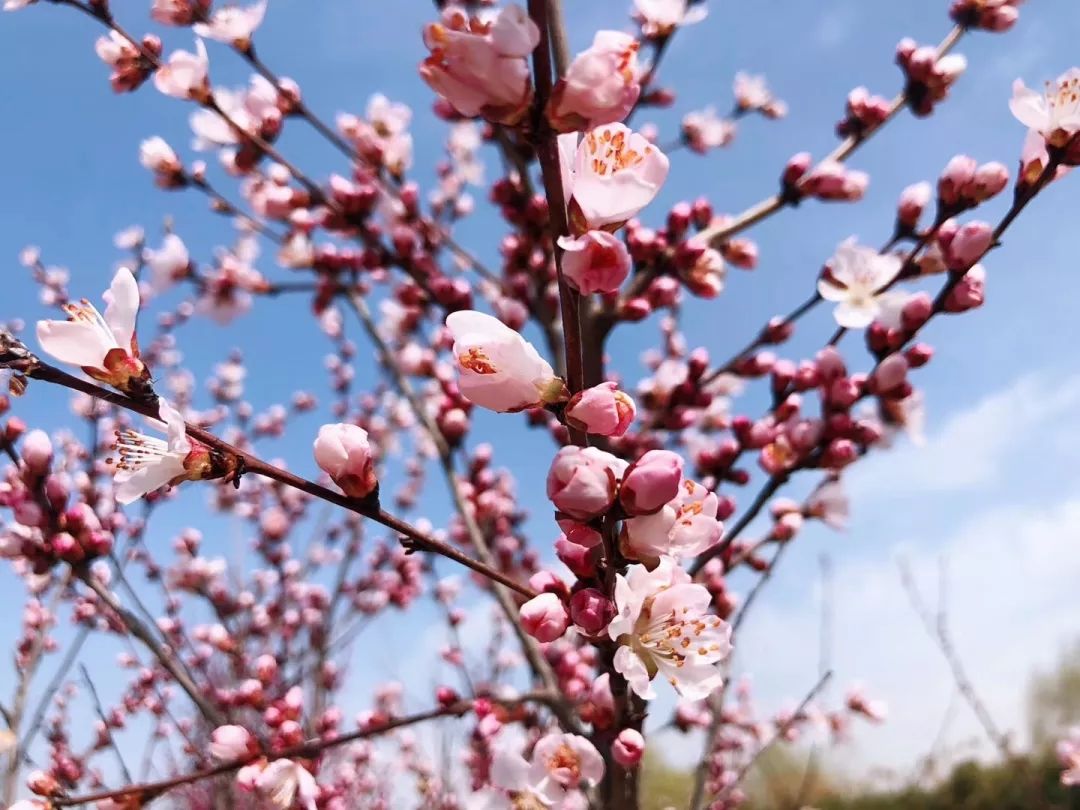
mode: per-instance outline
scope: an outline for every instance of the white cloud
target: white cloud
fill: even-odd
[[[860,508],[873,496],[884,494],[955,491],[984,486],[998,480],[1009,454],[1022,447],[1039,428],[1080,408],[1080,375],[1059,379],[1046,374],[1020,377],[1009,387],[988,396],[972,407],[949,418],[938,431],[932,433],[926,445],[921,447],[908,444],[878,454],[855,466],[847,481],[853,500]],[[927,409],[933,423],[932,401]]]

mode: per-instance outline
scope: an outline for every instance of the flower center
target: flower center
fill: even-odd
[[[169,454],[169,447],[165,441],[129,430],[116,431],[116,442],[114,446],[119,455],[119,461],[115,462],[118,469],[134,472],[140,469],[157,463]],[[114,463],[112,459],[107,459],[108,463]]]
[[[1053,82],[1048,82],[1046,93],[1048,104],[1052,111],[1060,108],[1076,106],[1080,99],[1080,77],[1073,76],[1057,85],[1055,89]]]
[[[548,759],[547,764],[549,772],[560,770],[569,773],[571,780],[571,784],[577,784],[581,779],[580,758],[569,745],[562,743]]]
[[[704,657],[723,652],[723,648],[714,635],[724,623],[718,616],[694,613],[687,606],[658,617],[650,616],[653,597],[649,597],[643,607],[639,624],[644,622],[646,626],[636,639],[638,651],[669,662],[677,668],[684,667],[687,657],[693,654]]]
[[[471,348],[458,356],[458,361],[461,366],[472,371],[477,374],[488,375],[497,373],[498,369],[496,367],[482,350],[478,348]]]
[[[628,146],[625,132],[603,128],[591,131],[586,137],[585,141],[590,159],[590,167],[594,173],[602,177],[612,175],[619,171],[639,165],[644,161],[644,155],[653,149],[652,145],[646,146],[644,153],[636,151]]]

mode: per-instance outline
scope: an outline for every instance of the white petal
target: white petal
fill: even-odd
[[[656,693],[648,674],[647,668],[639,656],[626,646],[620,646],[613,659],[614,668],[625,678],[633,691],[643,699],[650,700],[656,697]]]
[[[105,343],[103,331],[88,323],[64,321],[43,320],[37,323],[37,335],[39,343],[44,351],[62,362],[81,367],[99,368],[103,366],[105,356],[114,346]]]
[[[171,455],[163,457],[161,461],[144,466],[133,472],[124,470],[118,471],[114,479],[116,484],[115,495],[117,502],[127,505],[167,485],[175,478],[184,472],[182,460]]]
[[[877,306],[869,307],[854,305],[847,301],[841,301],[834,310],[834,318],[840,326],[849,329],[860,329],[869,326],[878,312]]]
[[[1017,119],[1027,127],[1039,130],[1045,133],[1049,122],[1049,114],[1044,96],[1037,92],[1025,86],[1019,78],[1013,85],[1013,96],[1009,102],[1010,110]]]
[[[138,284],[130,270],[122,266],[115,275],[109,289],[104,293],[103,298],[107,302],[104,318],[116,339],[117,344],[126,351],[130,352],[140,303]]]

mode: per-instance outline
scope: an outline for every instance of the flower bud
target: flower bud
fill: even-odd
[[[547,494],[560,512],[574,519],[587,521],[606,512],[615,500],[617,482],[626,468],[626,463],[608,453],[592,447],[582,448],[573,446],[563,448],[557,453],[547,476]]]
[[[538,641],[545,642],[555,641],[563,635],[570,624],[569,615],[561,599],[553,593],[543,593],[526,602],[520,609],[520,619],[525,630]]]
[[[632,258],[624,242],[614,235],[605,231],[591,230],[578,237],[561,237],[557,242],[563,250],[562,269],[568,283],[583,294],[616,292],[629,274],[632,266]]]
[[[633,729],[623,729],[616,738],[612,746],[612,754],[616,762],[625,769],[631,769],[637,767],[643,756],[645,748],[645,741],[641,733]]]
[[[52,443],[47,433],[41,430],[33,430],[26,435],[20,446],[20,453],[25,464],[31,475],[38,477],[47,473],[51,466],[53,451]]]
[[[620,503],[628,514],[636,516],[654,514],[677,496],[683,472],[683,459],[675,452],[664,450],[650,450],[630,466],[625,475],[619,493]]]
[[[634,419],[636,411],[635,403],[631,397],[618,389],[614,382],[606,382],[577,393],[571,399],[565,411],[566,420],[570,426],[591,434],[605,436],[622,436]]]
[[[373,451],[366,431],[355,425],[340,423],[322,426],[314,443],[314,453],[317,463],[349,497],[365,498],[377,489],[378,482],[374,472]]]
[[[897,213],[897,219],[898,229],[907,232],[913,230],[916,226],[931,198],[932,192],[930,184],[924,181],[910,185],[902,191],[898,202]]]
[[[235,760],[245,756],[252,752],[253,737],[245,728],[235,725],[226,725],[216,728],[212,734],[209,750],[212,757],[220,762],[225,762]]]
[[[590,635],[595,636],[603,632],[614,617],[616,611],[614,603],[598,589],[592,588],[587,588],[574,593],[570,601],[570,614],[574,624]]]

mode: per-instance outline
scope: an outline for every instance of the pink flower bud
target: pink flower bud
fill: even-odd
[[[782,176],[782,184],[786,187],[794,187],[803,177],[810,168],[813,162],[812,154],[806,152],[800,152],[789,159]]]
[[[553,642],[564,634],[570,623],[569,615],[561,599],[553,593],[543,593],[526,602],[519,610],[523,628],[533,637],[542,642]]]
[[[600,591],[594,588],[586,588],[575,593],[570,599],[570,614],[574,624],[590,635],[598,635],[603,632],[614,617],[616,611],[614,603]]]
[[[378,484],[374,471],[373,452],[365,430],[355,425],[340,423],[322,426],[314,443],[314,454],[317,463],[349,497],[364,498],[374,492]]]
[[[862,199],[868,186],[869,176],[864,172],[847,169],[842,163],[832,160],[824,160],[803,177],[799,184],[799,190],[805,195],[824,201],[842,201],[853,202]]]
[[[213,731],[209,750],[212,757],[220,762],[225,762],[239,759],[251,753],[253,740],[250,734],[245,728],[235,725],[225,725],[217,728]]]
[[[946,264],[951,271],[966,270],[980,260],[990,248],[993,241],[993,232],[990,224],[980,221],[972,221],[961,226],[948,244],[944,246]]]
[[[654,514],[675,498],[678,494],[683,472],[683,459],[675,452],[664,450],[650,450],[630,466],[625,475],[619,493],[620,502],[627,513],[636,516]]]
[[[611,454],[592,447],[583,448],[569,446],[563,448],[557,453],[547,476],[547,494],[560,512],[575,519],[586,521],[605,513],[614,501],[618,482],[626,468],[626,463]]]
[[[1009,181],[1009,173],[1007,168],[999,162],[991,162],[979,166],[974,176],[972,194],[974,201],[982,202],[995,196],[1005,189]]]
[[[26,435],[20,446],[20,453],[27,468],[31,475],[38,477],[46,474],[49,470],[52,462],[53,450],[52,444],[48,434],[41,430],[33,430]]]
[[[633,729],[623,729],[616,738],[612,746],[612,754],[616,762],[625,769],[631,769],[637,767],[643,756],[645,748],[645,741],[641,733]]]
[[[566,420],[572,427],[594,435],[609,436],[622,436],[633,421],[636,413],[636,407],[632,398],[618,389],[614,382],[606,382],[577,393],[570,400],[565,411]]]
[[[980,307],[985,301],[985,270],[982,265],[976,264],[968,271],[950,293],[946,299],[944,306],[945,311],[952,313],[957,313]]]
[[[871,375],[870,380],[871,390],[879,394],[886,394],[903,386],[906,381],[909,365],[903,354],[891,354],[879,363]]]
[[[898,202],[897,217],[898,224],[906,231],[915,228],[931,198],[932,192],[930,184],[924,181],[910,185],[902,191]]]
[[[919,329],[931,316],[933,309],[933,302],[928,293],[922,291],[912,295],[904,304],[901,311],[901,323],[904,328],[911,331]]]
[[[564,251],[562,268],[567,281],[583,294],[616,292],[629,274],[632,264],[631,256],[624,242],[614,235],[605,231],[591,230],[576,238],[563,236],[557,242]]]
[[[939,178],[938,185],[938,197],[942,204],[953,207],[961,204],[967,187],[973,182],[978,165],[974,159],[965,155],[956,155],[949,161]]]

